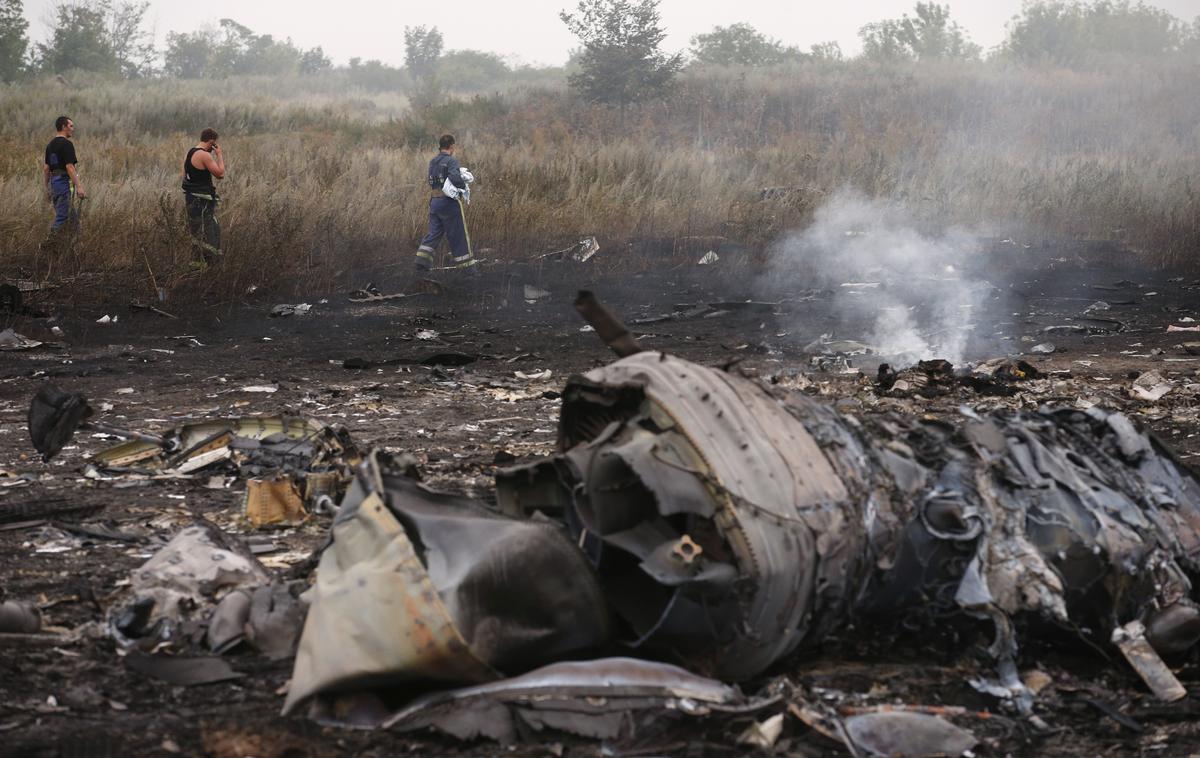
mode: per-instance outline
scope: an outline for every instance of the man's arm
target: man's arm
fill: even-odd
[[[66,169],[75,189],[76,195],[80,198],[86,198],[87,195],[82,186],[79,179],[75,164],[71,163],[67,163]]]
[[[462,178],[460,162],[451,155],[446,162],[447,170],[447,176],[453,186],[459,189],[467,189],[467,182]]]
[[[197,154],[201,156],[200,160],[203,168],[211,172],[214,178],[219,179],[223,179],[226,173],[223,153],[219,146],[215,146],[214,150],[211,154],[206,151],[198,151]]]

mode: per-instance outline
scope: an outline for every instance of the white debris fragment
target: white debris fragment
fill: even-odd
[[[107,314],[96,320],[96,323],[105,325],[117,323],[119,316],[111,316]]]
[[[1139,376],[1133,383],[1131,395],[1136,398],[1152,402],[1158,401],[1172,390],[1174,385],[1155,371],[1148,371]]]
[[[516,378],[527,381],[542,380],[549,379],[553,373],[549,369],[539,371],[531,372],[515,371]]]
[[[300,316],[305,315],[310,312],[313,306],[308,303],[302,303],[298,304],[280,304],[273,307],[269,314],[272,317]]]
[[[1041,343],[1030,348],[1030,353],[1043,354],[1053,354],[1056,350],[1056,346],[1052,343]]]
[[[279,387],[275,385],[252,385],[250,386],[242,387],[240,391],[254,393],[266,393],[268,394],[278,392]]]
[[[739,744],[766,749],[772,748],[782,734],[784,719],[784,713],[779,713],[768,718],[761,722],[752,723],[741,735],[738,739]]]
[[[698,261],[698,265],[710,265],[719,261],[719,257],[714,251],[710,250]]]
[[[539,300],[547,298],[551,296],[550,292],[546,290],[538,288],[532,285],[526,284],[523,289],[524,291],[524,298],[527,303],[533,303]]]
[[[430,341],[438,339],[440,335],[440,333],[436,331],[428,329],[417,330],[415,334],[416,339],[424,341]]]

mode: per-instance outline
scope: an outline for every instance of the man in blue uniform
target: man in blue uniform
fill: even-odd
[[[79,213],[74,201],[76,197],[82,199],[87,197],[77,173],[77,159],[74,145],[71,140],[74,128],[73,120],[67,116],[60,116],[55,120],[56,135],[47,145],[44,152],[43,174],[47,197],[53,206],[55,213],[48,242],[52,243],[58,239],[62,233],[73,235],[78,231]]]
[[[429,162],[428,183],[432,195],[429,206],[428,231],[419,246],[415,256],[415,267],[418,272],[427,271],[433,267],[436,250],[443,236],[447,239],[451,251],[453,267],[469,267],[477,264],[471,253],[470,241],[466,226],[462,194],[467,193],[467,180],[463,175],[459,161],[454,156],[456,145],[454,135],[444,134],[439,139],[439,153]]]

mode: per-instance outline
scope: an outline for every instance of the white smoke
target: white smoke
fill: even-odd
[[[993,289],[991,284],[966,277],[964,263],[978,251],[978,241],[960,230],[950,230],[936,236],[921,234],[908,214],[896,207],[848,191],[836,194],[816,212],[814,222],[808,229],[785,240],[773,253],[771,276],[775,282],[801,274],[805,280],[835,291],[834,306],[843,331],[836,338],[862,340],[876,348],[879,354],[901,364],[939,357],[961,365],[979,306]]]

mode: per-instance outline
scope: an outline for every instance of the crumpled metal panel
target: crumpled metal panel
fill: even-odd
[[[549,729],[599,739],[612,739],[633,733],[638,713],[708,715],[713,707],[737,708],[739,712],[753,712],[757,704],[747,701],[736,688],[691,673],[671,665],[629,658],[611,658],[588,661],[555,663],[507,680],[423,696],[389,717],[382,725],[400,732],[432,727],[463,740],[485,736],[507,744],[516,741],[520,731]]]
[[[434,492],[403,476],[389,473],[375,454],[370,455],[345,498],[332,526],[332,543],[323,551],[284,711],[288,713],[319,692],[346,690],[366,691],[385,686],[439,683],[450,685],[488,681],[603,645],[608,635],[607,607],[584,556],[558,525],[508,519],[486,511],[462,497]]]

